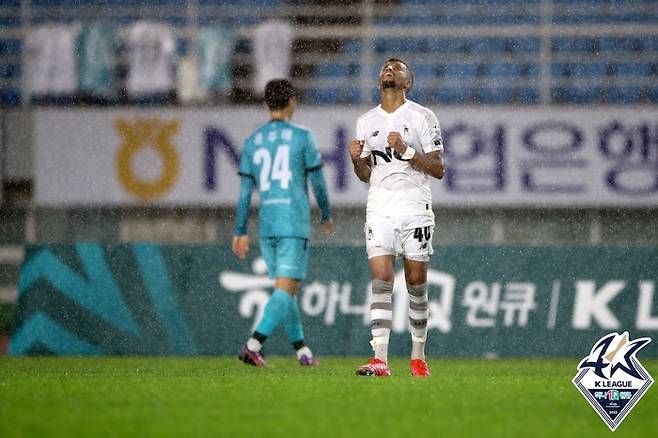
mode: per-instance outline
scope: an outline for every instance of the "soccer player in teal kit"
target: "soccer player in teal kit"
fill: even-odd
[[[267,84],[265,90],[265,100],[270,112],[270,120],[258,129],[246,140],[240,161],[241,188],[237,208],[236,225],[232,245],[233,252],[240,258],[245,258],[249,248],[249,239],[247,235],[247,221],[252,190],[256,188],[259,193],[259,233],[261,253],[266,263],[269,276],[275,279],[275,289],[265,307],[263,315],[254,332],[240,351],[239,359],[245,363],[256,366],[267,366],[261,352],[262,345],[282,322],[289,340],[296,350],[299,363],[305,366],[318,365],[309,347],[305,345],[301,314],[295,297],[301,280],[305,278],[308,261],[308,241],[311,229],[308,184],[309,179],[321,213],[322,232],[327,235],[333,228],[326,185],[322,170],[322,159],[311,131],[288,122],[296,107],[295,90],[286,79],[274,79]]]

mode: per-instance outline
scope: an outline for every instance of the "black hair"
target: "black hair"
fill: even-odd
[[[386,60],[383,65],[388,63],[391,62],[397,62],[401,63],[406,66],[409,73],[409,79],[411,80],[411,84],[407,90],[408,91],[412,88],[414,80],[414,76],[413,71],[411,67],[407,62],[403,60],[398,58],[393,57]]]
[[[270,110],[279,110],[284,108],[288,105],[290,98],[296,96],[296,91],[290,82],[285,79],[273,79],[266,84],[264,96],[265,102]]]

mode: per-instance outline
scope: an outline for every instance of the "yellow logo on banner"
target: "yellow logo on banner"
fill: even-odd
[[[138,119],[133,122],[120,119],[115,122],[115,128],[123,139],[116,161],[116,169],[119,180],[128,192],[141,199],[150,200],[158,198],[171,189],[179,174],[179,163],[178,154],[172,142],[172,137],[179,132],[179,121],[163,121],[157,119]],[[132,168],[132,160],[135,154],[143,148],[152,147],[155,152],[159,154],[163,162],[163,169],[158,178],[151,180],[144,180],[135,175]]]

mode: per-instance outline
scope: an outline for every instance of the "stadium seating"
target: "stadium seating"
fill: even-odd
[[[296,27],[292,76],[306,104],[319,105],[373,103],[377,95],[369,90],[358,90],[361,75],[376,74],[382,60],[391,55],[402,57],[413,65],[416,79],[414,96],[429,104],[510,104],[533,105],[545,102],[576,105],[658,103],[655,90],[658,73],[658,36],[636,26],[658,24],[658,9],[653,1],[616,0],[553,0],[551,13],[544,17],[541,0],[399,0],[395,2],[378,2],[368,18],[359,2],[316,2],[308,0],[196,0],[196,16],[190,15],[189,0],[32,0],[29,4],[30,23],[21,23],[21,0],[4,0],[0,9],[0,106],[21,105],[23,34],[32,25],[43,23],[101,21],[122,28],[139,19],[148,19],[169,24],[177,29],[177,51],[182,57],[192,49],[189,28],[217,24],[231,25],[239,31],[233,61],[233,90],[230,101],[240,103],[254,101],[251,85],[254,69],[250,39],[252,27],[265,18],[289,18]],[[551,23],[547,68],[543,40],[539,24]],[[358,24],[369,18],[375,35],[362,32]],[[38,102],[68,104],[73,100],[54,98]],[[550,89],[542,90],[543,75],[549,75]],[[354,32],[333,31],[336,25],[345,28],[353,26]],[[626,30],[602,28],[601,24],[613,24]],[[123,77],[125,68],[119,67],[118,77]],[[565,35],[559,31],[562,27],[571,29]],[[539,98],[548,90],[548,99]],[[574,26],[590,29],[580,32]],[[364,65],[367,58],[375,65]],[[346,82],[354,85],[343,89]]]
[[[554,11],[558,11],[553,15],[553,23],[558,24],[569,24],[573,25],[588,24],[653,24],[658,23],[658,10],[654,2],[648,1],[620,0],[554,0],[553,5]]]

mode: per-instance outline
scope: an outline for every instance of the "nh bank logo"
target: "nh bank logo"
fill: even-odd
[[[652,378],[636,357],[637,352],[650,342],[651,338],[641,338],[630,341],[628,331],[622,334],[611,333],[601,338],[594,346],[589,355],[582,360],[578,367],[579,373],[573,378],[573,383],[611,430],[615,431],[620,424],[653,383]]]
[[[165,121],[155,118],[130,120],[119,119],[115,121],[115,128],[121,139],[121,143],[116,160],[116,170],[118,179],[126,191],[138,198],[144,200],[152,200],[161,197],[171,189],[179,176],[179,157],[172,138],[179,133],[179,122],[175,120],[171,121]],[[158,156],[162,164],[158,173],[149,177],[140,174],[134,167],[134,161],[137,155],[149,149]]]

